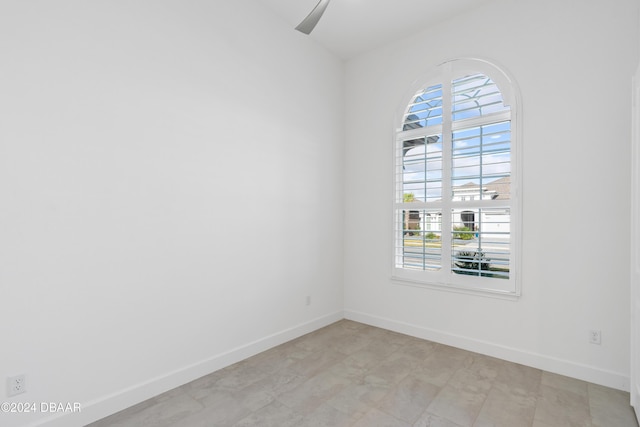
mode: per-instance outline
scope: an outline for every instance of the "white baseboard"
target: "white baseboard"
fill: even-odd
[[[439,343],[490,356],[550,372],[625,391],[630,391],[630,380],[628,376],[620,373],[600,369],[595,367],[531,352],[479,340],[464,336],[456,335],[436,330],[350,310],[345,310],[345,318],[351,320]]]
[[[28,427],[81,427],[127,408],[148,399],[252,356],[321,328],[344,318],[342,311],[327,315],[279,332],[223,353],[157,377],[92,401],[81,403],[81,412],[64,414],[42,419]]]

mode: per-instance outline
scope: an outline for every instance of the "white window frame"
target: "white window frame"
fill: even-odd
[[[515,81],[502,69],[487,60],[479,59],[455,59],[440,64],[413,85],[403,99],[395,116],[393,154],[393,181],[392,268],[391,277],[393,282],[459,292],[515,299],[521,295],[521,264],[522,196],[521,162],[522,150],[520,93]],[[453,123],[451,119],[451,85],[453,80],[472,74],[483,74],[490,78],[498,87],[502,95],[504,104],[510,106],[510,111],[504,116],[511,121],[511,150],[510,197],[509,201],[498,206],[493,200],[464,202],[447,200],[446,194],[451,194],[451,142],[453,131],[462,124],[465,128],[472,122],[483,124],[483,117],[464,120]],[[510,212],[509,279],[504,279],[456,274],[451,267],[451,241],[449,237],[452,230],[451,209],[462,209],[468,206],[485,207],[490,208],[508,205]],[[433,134],[439,132],[443,140],[442,200],[423,202],[419,201],[408,203],[398,201],[398,194],[402,192],[402,184],[399,171],[403,164],[402,157],[403,141],[412,136]],[[440,270],[415,270],[403,268],[396,265],[399,238],[397,228],[397,215],[400,209],[411,210],[437,209],[442,213],[441,266]],[[420,129],[403,130],[405,113],[409,104],[413,102],[417,92],[442,83],[443,95],[443,124]]]

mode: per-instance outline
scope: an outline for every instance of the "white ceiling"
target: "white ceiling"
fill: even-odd
[[[315,29],[309,36],[343,59],[347,59],[392,41],[397,40],[417,32],[472,8],[480,7],[491,0],[331,0],[322,18]],[[318,0],[260,0],[288,23],[293,30],[317,4]]]

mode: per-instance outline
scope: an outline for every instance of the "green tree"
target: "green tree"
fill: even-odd
[[[405,211],[403,212],[404,222],[404,229],[409,231],[410,227],[410,211]],[[408,203],[415,202],[416,198],[414,193],[404,193],[403,196],[403,201],[404,203]]]
[[[467,240],[471,240],[474,239],[474,233],[469,227],[463,226],[454,226],[453,229],[454,230],[453,237],[455,239]]]
[[[404,193],[403,197],[403,201],[406,203],[416,202],[415,194],[413,193]]]

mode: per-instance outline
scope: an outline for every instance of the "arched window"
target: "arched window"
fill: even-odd
[[[517,92],[512,80],[502,71],[484,60],[454,60],[438,66],[404,104],[397,120],[395,146],[394,245],[393,275],[395,279],[430,285],[516,296],[520,293],[517,277],[519,253],[520,218],[517,126],[518,114]]]

